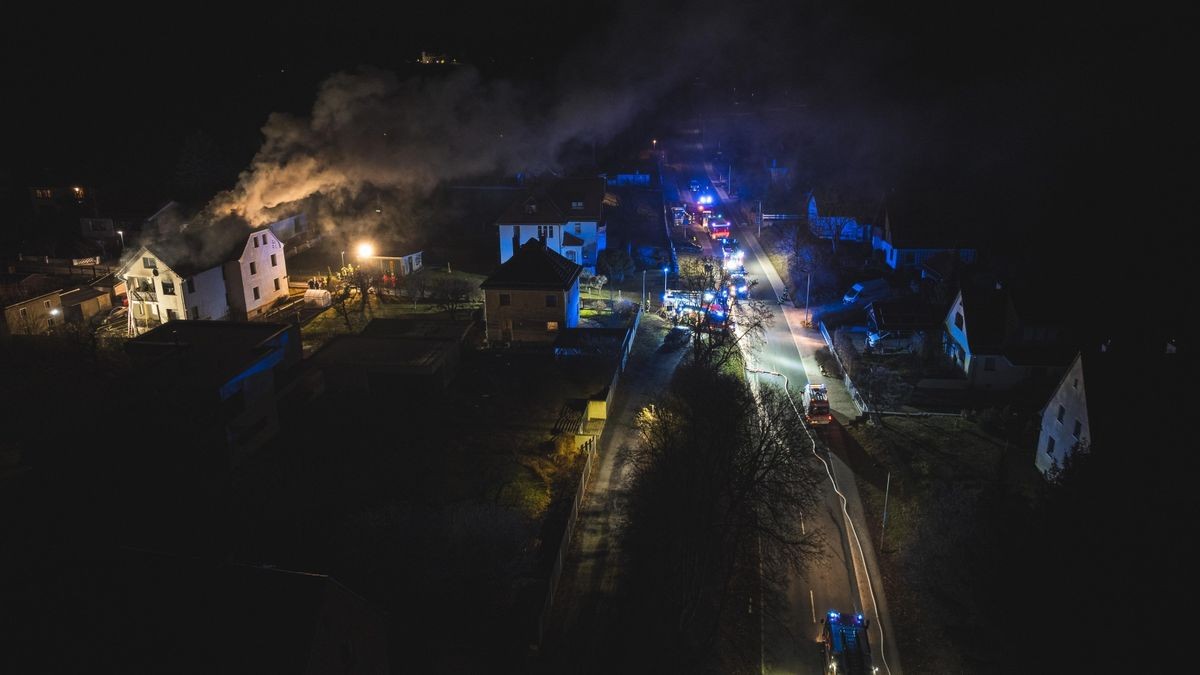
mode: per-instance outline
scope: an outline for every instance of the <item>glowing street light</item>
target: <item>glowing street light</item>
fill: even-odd
[[[664,287],[663,300],[665,305],[665,300],[667,293],[667,285],[668,273],[669,267],[663,267]]]
[[[367,242],[359,243],[356,249],[357,255],[360,260],[373,257],[375,253],[373,245]]]
[[[121,248],[122,253],[124,249],[124,245],[123,230],[116,230],[116,232],[119,236],[120,238]]]

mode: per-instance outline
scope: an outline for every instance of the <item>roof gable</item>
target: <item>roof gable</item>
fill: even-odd
[[[550,288],[567,290],[575,284],[582,270],[582,267],[546,247],[542,241],[534,239],[523,244],[511,258],[503,264],[480,285],[483,289],[495,289]]]
[[[605,197],[605,182],[602,177],[588,178],[560,178],[550,183],[538,186],[526,192],[506,209],[497,220],[497,224],[563,224],[570,221],[600,221]]]

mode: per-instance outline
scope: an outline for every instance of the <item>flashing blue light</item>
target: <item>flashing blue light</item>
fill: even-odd
[[[856,615],[855,620],[857,624],[862,624],[863,622],[863,615],[860,613]]]
[[[836,621],[840,618],[840,614],[835,611],[830,611],[828,614],[828,618],[832,621]]]
[[[737,288],[738,292],[743,293],[747,292],[748,288],[748,287],[744,285]]]

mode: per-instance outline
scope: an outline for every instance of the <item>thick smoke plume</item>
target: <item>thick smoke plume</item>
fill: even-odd
[[[653,106],[687,71],[688,41],[698,39],[698,25],[671,44],[639,38],[651,26],[662,25],[658,18],[634,14],[615,24],[608,48],[589,41],[585,52],[563,61],[557,83],[526,83],[485,79],[470,66],[456,68],[438,79],[400,79],[392,73],[371,69],[333,75],[321,84],[309,118],[273,113],[263,128],[265,142],[234,188],[216,197],[207,207],[207,221],[236,215],[254,227],[305,209],[324,227],[360,229],[379,224],[377,212],[406,198],[426,194],[440,183],[497,172],[540,172],[555,169],[560,152],[568,142],[601,143],[623,130],[635,116]],[[712,46],[723,31],[713,30]]]

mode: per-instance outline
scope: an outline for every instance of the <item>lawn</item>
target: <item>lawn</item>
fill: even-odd
[[[990,629],[988,580],[1002,572],[995,512],[1000,499],[1026,489],[1025,483],[1035,478],[1031,468],[1012,462],[1024,454],[970,420],[956,417],[885,417],[882,425],[861,424],[847,428],[851,438],[861,446],[866,461],[877,464],[869,469],[855,467],[867,522],[872,524],[893,622],[906,668],[915,672],[972,672],[996,660],[1000,646],[989,637],[996,632]],[[885,491],[887,498],[887,526],[880,540]],[[879,479],[890,473],[890,489]],[[862,477],[874,473],[871,481]]]

